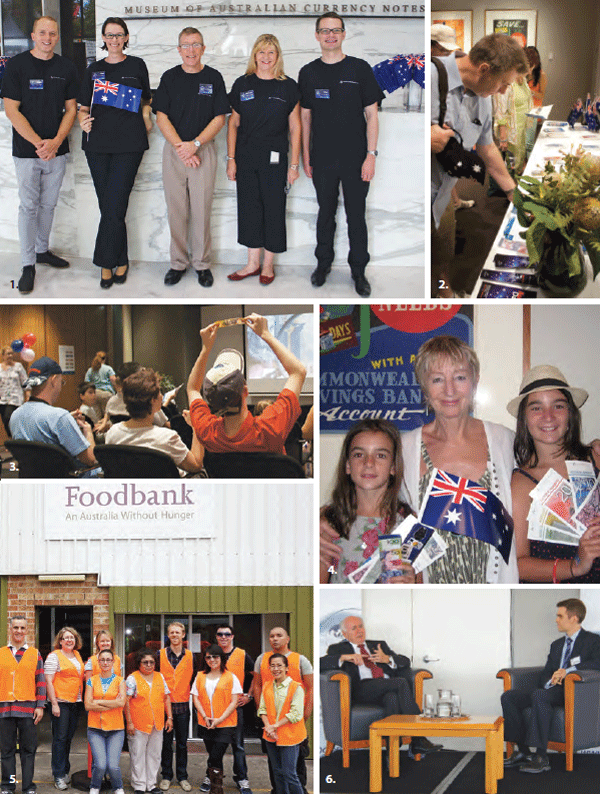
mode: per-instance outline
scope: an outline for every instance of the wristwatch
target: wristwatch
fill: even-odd
[[[198,139],[194,139],[194,143],[195,147],[199,149],[202,145],[200,141]]]
[[[378,150],[368,150],[367,153],[368,154],[372,155],[376,157],[378,156]]]

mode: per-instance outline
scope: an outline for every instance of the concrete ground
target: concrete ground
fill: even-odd
[[[51,730],[50,721],[46,715],[38,728],[39,743],[36,758],[34,779],[39,794],[56,794],[51,771]],[[259,741],[246,742],[246,749],[250,784],[253,792],[270,792],[270,784],[266,756],[262,754],[261,746]],[[202,742],[188,742],[188,766],[189,780],[196,794],[199,786],[204,777],[207,756]],[[81,722],[71,748],[71,774],[87,769],[87,747],[85,723],[85,718]],[[225,761],[224,791],[230,794],[238,791],[232,779],[232,756],[228,750]],[[123,751],[121,758],[121,766],[126,792],[131,792],[132,788],[129,782],[129,754]],[[308,760],[308,791],[313,793],[313,762]],[[182,794],[182,790],[175,780],[169,790],[173,794]],[[20,782],[20,766],[17,758],[17,778]],[[20,786],[18,782],[16,791],[20,794]],[[66,794],[77,790],[71,787]]]

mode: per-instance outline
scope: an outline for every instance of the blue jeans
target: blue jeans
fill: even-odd
[[[77,727],[82,706],[81,702],[70,703],[59,701],[60,716],[52,716],[52,772],[54,779],[63,778],[70,773],[70,762],[69,758],[71,743]]]
[[[124,729],[118,730],[106,731],[94,728],[88,728],[87,735],[92,755],[92,764],[91,787],[100,790],[105,773],[108,772],[110,778],[113,791],[123,788],[123,782],[120,767],[120,758],[124,740]]]
[[[237,708],[237,725],[235,729],[234,739],[231,743],[233,758],[233,777],[236,782],[248,779],[248,774],[246,757],[244,745],[244,728],[243,707]]]
[[[266,741],[267,754],[272,766],[275,778],[276,794],[302,794],[302,788],[296,771],[296,767],[299,750],[299,745],[284,746],[279,746],[272,742]]]

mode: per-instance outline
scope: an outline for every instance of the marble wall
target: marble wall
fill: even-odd
[[[385,100],[380,117],[380,137],[376,176],[368,196],[368,219],[372,265],[422,266],[424,251],[424,113],[403,113],[406,92],[397,91]],[[286,72],[295,78],[301,65],[319,56],[312,18],[194,18],[177,19],[127,20],[131,35],[130,53],[145,58],[155,88],[163,71],[180,62],[176,48],[177,36],[182,27],[195,24],[202,31],[207,49],[203,60],[221,71],[228,89],[245,68],[252,44],[259,34],[272,31],[279,39],[284,53]],[[168,262],[169,237],[161,178],[162,134],[154,127],[134,188],[128,215],[129,248],[131,260]],[[86,162],[80,148],[80,132],[76,129],[71,135],[71,153],[56,215],[51,243],[67,255],[91,258],[98,219],[97,203]],[[363,58],[373,65],[398,52],[422,52],[424,48],[423,19],[379,19],[348,18],[345,53]],[[244,262],[246,250],[237,245],[235,187],[227,181],[225,173],[225,129],[217,138],[220,165],[213,204],[213,261],[226,265]],[[312,262],[317,205],[312,184],[303,173],[288,197],[288,251],[277,258],[281,266]],[[11,154],[11,127],[4,114],[0,114],[0,252],[18,252],[17,217],[18,196]],[[341,207],[338,216],[337,264],[345,263],[347,254],[344,215]],[[97,21],[123,14],[124,4],[96,4]],[[411,105],[419,102],[415,85],[411,89]]]

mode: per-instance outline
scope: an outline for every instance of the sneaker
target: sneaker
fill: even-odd
[[[208,792],[210,792],[211,785],[210,780],[208,776],[206,776],[200,786],[199,789],[203,794],[208,794]]]
[[[160,790],[165,791],[169,789],[171,784],[171,780],[163,778],[160,782],[159,785]]]
[[[242,794],[253,794],[248,780],[244,779],[236,782],[236,784],[241,793]]]
[[[68,785],[65,779],[63,778],[56,778],[54,781],[54,785],[56,789],[63,791],[67,789]]]
[[[522,772],[535,774],[545,772],[551,769],[548,756],[542,756],[538,754],[534,754],[527,762],[519,766],[519,771]]]
[[[96,788],[90,788],[89,790],[89,794],[100,794],[100,789]]]
[[[179,784],[182,789],[187,792],[191,791],[192,787],[188,780],[184,779],[180,781],[179,780]]]
[[[122,788],[118,788],[120,789],[113,790],[113,794],[124,794],[124,789]]]
[[[18,282],[18,291],[23,294],[27,294],[33,291],[36,271],[34,265],[23,267],[21,276]]]

